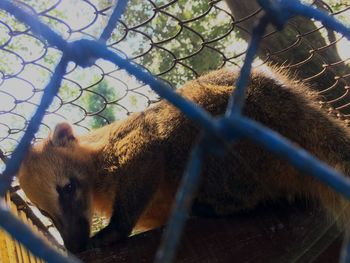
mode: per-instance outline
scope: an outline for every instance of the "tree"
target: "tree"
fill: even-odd
[[[133,28],[128,31],[128,37],[123,41],[136,44],[133,51],[130,55],[137,58],[136,61],[143,65],[153,73],[160,76],[168,81],[175,87],[179,86],[186,81],[212,69],[216,69],[224,64],[224,49],[228,46],[230,39],[219,40],[219,38],[229,32],[231,27],[231,17],[223,11],[219,10],[216,6],[212,6],[209,1],[192,1],[180,0],[168,5],[168,1],[162,0],[156,1],[156,7],[149,4],[145,5],[144,1],[135,0],[131,0],[127,10],[122,19],[128,28]],[[116,47],[123,46],[123,42],[117,42],[125,33],[125,28],[119,25],[115,33],[109,43],[116,42]]]
[[[336,41],[336,36],[334,32],[330,30],[322,33],[321,27],[309,19],[298,16],[291,19],[285,27],[283,31],[271,34],[264,38],[260,44],[260,48],[258,52],[259,57],[263,60],[267,59],[274,64],[281,66],[283,65],[290,69],[300,79],[306,80],[318,91],[323,91],[333,86],[329,91],[323,93],[328,101],[334,100],[343,96],[345,92],[346,81],[336,78],[349,72],[349,67],[343,62],[338,53],[336,46],[332,43]],[[239,20],[257,11],[260,7],[256,1],[232,0],[226,0],[235,18]],[[246,19],[241,22],[239,27],[237,27],[241,37],[248,41],[250,38],[255,19]],[[332,103],[335,108],[346,104],[350,102],[350,96],[346,95],[341,99]],[[328,12],[330,11],[326,5],[321,1],[314,1],[317,7]],[[335,1],[330,1],[338,11],[345,3],[341,4]],[[350,109],[343,109],[343,113],[350,113]],[[268,32],[274,32],[275,28],[269,27]],[[337,64],[330,66],[333,63]]]
[[[210,5],[209,1],[192,1],[180,0],[168,6],[168,0],[158,0],[155,7],[149,1],[146,5],[144,1],[136,0],[131,0],[122,19],[127,28],[119,24],[107,44],[124,53],[142,65],[153,73],[168,81],[174,87],[178,87],[188,80],[193,78],[202,73],[221,67],[225,62],[225,50],[233,42],[234,34],[220,40],[220,38],[232,30],[231,17],[223,11]],[[85,100],[87,111],[99,113],[96,115],[92,114],[92,128],[96,128],[114,120],[112,116],[117,114],[110,108],[97,112],[104,107],[105,102],[95,94],[91,95]],[[108,82],[98,84],[94,92],[107,96],[115,87],[109,86]],[[110,4],[110,1],[102,0],[99,5],[100,9]],[[131,94],[130,101],[135,103],[136,98]]]
[[[94,116],[93,117],[90,124],[93,129],[99,128],[116,120],[116,114],[112,108],[108,107],[108,102],[114,99],[116,95],[115,89],[111,88],[105,80],[102,80],[101,82],[89,89],[89,92],[86,99],[86,109],[90,115]]]

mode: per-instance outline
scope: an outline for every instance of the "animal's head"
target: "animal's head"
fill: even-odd
[[[33,146],[30,150],[22,164],[19,173],[19,181],[22,188],[30,200],[46,215],[50,217],[61,234],[66,246],[70,251],[75,252],[82,250],[87,244],[90,233],[91,211],[91,195],[90,176],[93,170],[92,165],[91,155],[88,150],[81,146],[78,140],[74,135],[71,126],[65,122],[57,125],[53,133],[45,140]]]

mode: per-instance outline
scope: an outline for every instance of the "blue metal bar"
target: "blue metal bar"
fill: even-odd
[[[59,88],[62,80],[62,76],[65,72],[68,61],[64,58],[62,58],[55,70],[49,83],[45,89],[42,99],[25,132],[21,140],[17,146],[10,159],[8,159],[4,172],[0,177],[0,195],[3,197],[8,190],[15,175],[18,171],[20,164],[28,150],[32,139],[38,130],[46,110],[51,103]],[[48,245],[35,235],[25,224],[18,220],[6,209],[2,206],[0,206],[0,226],[14,238],[23,244],[35,255],[49,262],[81,262],[73,257],[66,257]]]
[[[168,263],[173,262],[177,249],[185,224],[189,209],[192,203],[193,196],[198,186],[204,153],[204,141],[202,140],[192,149],[191,157],[183,177],[178,191],[176,197],[168,225],[163,235],[161,244],[156,256],[155,263]]]
[[[42,36],[53,46],[55,46],[62,51],[67,50],[67,42],[58,34],[54,31],[48,26],[41,22],[36,15],[34,18],[34,14],[30,14],[15,4],[8,0],[0,0],[0,9],[2,9],[13,15],[16,19],[25,24],[29,26],[32,32],[38,35]],[[21,3],[15,2],[19,5]]]
[[[285,24],[288,20],[290,17],[290,12],[287,10],[282,10],[283,6],[278,2],[280,1],[272,0],[257,0],[258,4],[264,9],[265,14],[268,18],[270,23],[274,25],[278,30],[282,30]]]
[[[99,39],[100,42],[106,42],[110,37],[112,33],[116,26],[117,22],[123,14],[124,13],[127,6],[128,0],[118,0],[116,5],[110,18]]]
[[[206,112],[193,103],[188,101],[168,88],[163,84],[156,80],[147,72],[130,62],[122,58],[118,55],[108,50],[98,49],[100,53],[99,56],[116,64],[121,68],[136,76],[145,83],[150,85],[156,92],[175,106],[182,110],[182,111],[187,117],[201,125],[201,127],[209,133],[222,137],[227,140],[231,140],[236,136],[234,131],[239,131],[239,125],[232,126],[231,133],[221,130],[216,121]],[[344,187],[332,186],[338,188],[334,190],[341,192],[345,196],[350,199],[350,187],[349,180],[342,175],[321,162],[315,158],[312,158],[310,154],[305,155],[306,151],[299,152],[298,159],[301,162],[296,162],[293,159],[293,152],[299,150],[292,145],[288,146],[289,153],[287,158],[299,169],[304,170],[308,161],[312,162],[311,169],[306,171],[317,177],[319,176],[318,172],[321,172],[325,179],[332,178],[341,184]],[[235,119],[235,123],[237,122],[237,118],[243,118],[241,124],[246,123],[252,129],[252,133],[259,129],[259,133],[253,134],[249,133],[247,129],[245,131],[245,135],[251,134],[248,139],[254,140],[257,139],[256,135],[267,136],[272,130],[266,128],[262,129],[263,126],[253,121],[248,122],[246,118],[236,115]],[[285,146],[285,142],[282,140],[271,140],[270,143],[275,143],[270,150],[277,149]],[[329,181],[328,184],[332,184],[333,181]],[[278,133],[272,132],[275,136]],[[282,138],[280,135],[278,138]]]
[[[245,101],[247,85],[250,78],[251,67],[253,62],[260,42],[265,32],[267,26],[269,22],[269,18],[265,14],[259,21],[259,22],[254,28],[252,34],[252,38],[249,44],[245,58],[244,63],[241,69],[236,85],[236,89],[234,89],[233,94],[230,99],[228,105],[226,112],[226,117],[230,118],[235,115],[240,113],[244,105]]]
[[[5,170],[0,178],[0,197],[4,197],[10,186],[14,176],[15,176],[19,169],[20,164],[28,150],[36,132],[37,132],[44,116],[46,110],[52,102],[54,97],[57,93],[61,84],[62,77],[65,72],[68,61],[64,58],[62,58],[55,70],[49,83],[45,89],[40,103],[35,113],[31,119],[25,132],[19,143],[9,159],[6,164]]]
[[[293,0],[282,0],[278,1],[280,2],[282,12],[289,12],[294,15],[299,15],[304,16],[311,19],[314,19],[321,22],[324,26],[337,32],[340,33],[350,40],[350,28],[347,27],[339,21],[333,17],[324,12],[301,3],[301,2]]]
[[[223,126],[226,126],[229,131],[233,134],[237,133],[241,136],[247,138],[256,143],[262,146],[279,157],[287,160],[304,175],[311,175],[323,182],[345,197],[350,200],[350,178],[346,177],[329,166],[325,164],[300,147],[296,147],[293,143],[279,134],[257,122],[242,116],[241,116],[231,120],[223,120]]]
[[[215,125],[211,116],[203,109],[199,107],[194,103],[184,98],[173,90],[170,86],[163,81],[154,76],[144,69],[131,61],[126,59],[122,57],[118,54],[106,48],[105,46],[95,42],[91,41],[91,43],[94,47],[93,49],[95,53],[96,57],[102,58],[115,64],[122,69],[126,70],[130,74],[134,76],[139,80],[148,85],[159,95],[163,98],[167,100],[182,111],[186,116],[195,121],[204,127],[209,131],[207,132],[215,133]]]
[[[43,259],[48,262],[53,263],[77,263],[82,262],[72,256],[67,257],[54,249],[54,248],[47,244],[47,242],[43,240],[34,234],[31,229],[20,221],[5,207],[1,204],[2,200],[0,200],[0,227],[7,231],[12,237],[20,242],[32,252],[36,256]]]

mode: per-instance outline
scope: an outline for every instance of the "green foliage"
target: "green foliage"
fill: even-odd
[[[329,0],[327,1],[326,1],[331,7],[334,12],[337,12],[346,8],[349,6],[350,2],[349,0]]]
[[[123,18],[128,27],[139,25],[152,18],[149,22],[136,29],[152,38],[153,44],[147,39],[142,43],[135,40],[140,37],[140,33],[136,31],[131,31],[129,38],[134,37],[134,39],[137,44],[137,49],[130,53],[133,57],[143,54],[137,61],[153,73],[159,75],[169,81],[176,87],[193,78],[198,74],[220,67],[223,63],[223,55],[216,50],[223,51],[229,44],[228,37],[218,41],[208,42],[223,36],[229,31],[232,25],[230,16],[214,7],[212,9],[209,1],[192,1],[180,0],[172,4],[165,8],[159,8],[169,2],[161,0],[155,2],[159,10],[155,11],[154,7],[139,0],[131,0],[126,13]],[[116,42],[125,32],[123,27],[118,27],[113,37]],[[186,22],[193,19],[195,21]]]
[[[158,74],[163,78],[167,80],[175,87],[182,85],[185,81],[192,79],[198,74],[220,67],[223,63],[223,57],[221,53],[215,50],[224,50],[232,39],[225,39],[206,43],[223,35],[231,29],[231,18],[223,12],[215,8],[208,12],[210,6],[208,1],[190,1],[180,0],[166,8],[155,9],[149,2],[138,0],[130,0],[127,10],[122,19],[129,29],[135,26],[136,30],[127,31],[120,23],[107,43],[127,54],[131,58],[138,57],[136,61],[144,66],[154,74]],[[106,106],[106,101],[111,101],[115,94],[114,87],[107,81],[102,81],[97,85],[88,89],[82,105],[86,109],[92,120],[88,123],[93,128],[98,128],[116,119],[116,108]],[[134,108],[139,104],[138,97],[131,93],[127,99],[129,107]],[[159,0],[154,2],[159,7],[169,3],[164,0]],[[101,0],[98,5],[105,7],[111,1]],[[184,22],[206,14],[206,15],[191,22]],[[142,33],[152,38],[153,44],[149,40]],[[149,21],[141,26],[145,21]]]
[[[111,88],[105,80],[102,81],[88,90],[92,91],[87,95],[86,104],[86,109],[89,113],[93,115],[91,122],[91,128],[98,128],[103,126],[116,120],[116,115],[112,108],[107,107],[109,101],[113,100],[115,96],[115,89]]]

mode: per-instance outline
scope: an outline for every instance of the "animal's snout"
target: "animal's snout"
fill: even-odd
[[[67,222],[67,225],[61,231],[60,228],[59,228],[66,248],[73,253],[77,253],[82,251],[86,249],[89,240],[90,232],[90,226],[88,220],[82,217],[75,220],[72,222]]]

